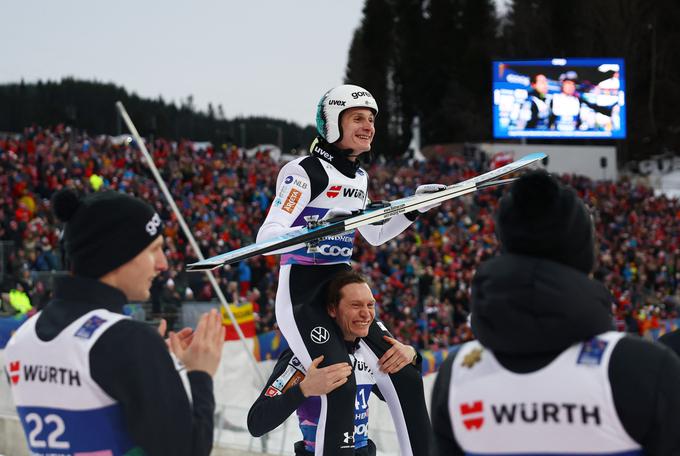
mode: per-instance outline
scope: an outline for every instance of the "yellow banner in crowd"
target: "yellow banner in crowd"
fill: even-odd
[[[253,305],[251,301],[247,303],[239,304],[230,304],[229,306],[236,319],[239,326],[245,337],[255,337],[255,321],[253,311]],[[220,309],[221,312],[223,324],[226,328],[225,340],[233,340],[238,339],[235,327],[232,323],[230,318],[224,307],[222,305]]]

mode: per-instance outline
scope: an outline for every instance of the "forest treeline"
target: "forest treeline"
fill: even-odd
[[[625,59],[626,70],[627,140],[617,142],[621,160],[638,159],[667,150],[680,151],[680,118],[677,114],[680,98],[680,5],[676,0],[572,0],[566,3],[547,0],[516,0],[507,2],[502,14],[497,13],[494,0],[366,0],[361,21],[355,32],[348,54],[345,81],[369,88],[380,104],[374,152],[388,156],[404,153],[410,140],[412,119],[417,115],[421,119],[422,144],[487,141],[492,138],[491,61],[506,59],[535,59],[593,57],[616,57]],[[209,105],[207,111],[196,110],[191,95],[177,104],[158,99],[144,99],[112,84],[66,78],[57,82],[0,84],[0,131],[19,131],[29,124],[48,125],[65,122],[92,133],[116,133],[125,131],[114,109],[115,100],[122,100],[141,132],[159,136],[241,144],[281,143],[284,150],[307,145],[314,135],[314,127],[263,117],[225,118],[220,106]]]

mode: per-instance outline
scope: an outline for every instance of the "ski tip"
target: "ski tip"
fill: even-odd
[[[542,152],[538,152],[534,153],[528,154],[522,157],[518,160],[516,161],[535,161],[543,159],[547,157],[547,154]]]

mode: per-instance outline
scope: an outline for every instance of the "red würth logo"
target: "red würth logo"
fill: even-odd
[[[483,412],[483,401],[476,401],[471,404],[467,403],[462,403],[460,406],[460,411],[463,418],[463,423],[466,429],[470,430],[475,429],[480,429],[482,426],[484,421]]]
[[[342,186],[331,186],[326,193],[327,197],[332,198],[336,198],[339,194],[342,188]]]
[[[19,373],[20,371],[20,361],[16,361],[14,362],[10,362],[9,365],[9,369],[10,379],[13,385],[14,384],[18,384],[20,377]]]

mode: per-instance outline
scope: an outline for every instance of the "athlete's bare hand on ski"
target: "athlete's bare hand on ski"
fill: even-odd
[[[352,367],[347,363],[339,363],[321,368],[317,368],[325,356],[322,355],[313,360],[304,378],[300,383],[300,389],[305,397],[316,396],[327,394],[347,382],[348,377],[352,374]]]
[[[415,194],[418,195],[433,193],[441,191],[447,188],[447,186],[442,184],[425,184],[417,187]],[[424,213],[433,208],[442,204],[440,202],[435,204],[418,209],[419,212]]]
[[[381,371],[390,374],[397,372],[407,365],[415,362],[417,352],[412,346],[406,345],[393,338],[386,336],[382,338],[393,346],[382,356],[378,362]]]
[[[214,376],[220,361],[225,337],[225,331],[221,317],[214,308],[208,313],[204,313],[201,317],[191,340],[185,347],[182,340],[177,333],[170,332],[170,346],[172,351],[177,357],[186,367],[188,371],[202,371]]]

